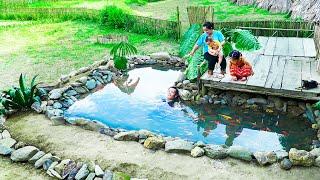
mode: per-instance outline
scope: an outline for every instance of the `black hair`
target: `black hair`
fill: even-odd
[[[176,98],[174,99],[179,100],[180,100],[180,96],[178,88],[174,86],[172,86],[168,88],[171,89],[171,88],[176,90]]]
[[[242,53],[240,51],[234,50],[232,52],[231,51],[229,55],[231,58],[238,59],[242,56]]]
[[[210,22],[205,22],[203,25],[203,27],[207,27],[206,28],[211,30],[214,29],[214,23]]]

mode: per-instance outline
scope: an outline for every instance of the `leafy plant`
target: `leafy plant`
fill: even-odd
[[[199,36],[200,36],[201,26],[200,24],[193,24],[186,32],[183,36],[181,40],[179,51],[179,56],[182,57],[188,54],[192,49]]]
[[[260,44],[258,40],[251,32],[247,30],[237,29],[231,29],[225,28],[220,31],[224,34],[225,38],[226,44],[223,49],[225,57],[226,56],[228,56],[230,52],[234,49],[232,45],[234,44],[235,48],[239,50],[249,51],[256,50],[260,49]]]
[[[132,55],[136,54],[137,52],[137,51],[136,47],[132,45],[127,42],[122,41],[122,42],[119,43],[113,46],[110,53],[113,57],[115,65],[116,68],[121,70],[125,70],[127,67],[127,61],[126,57]]]
[[[37,87],[37,83],[36,85],[35,82],[37,76],[34,76],[29,87],[26,84],[25,76],[21,74],[19,80],[19,87],[13,87],[7,91],[4,91],[2,97],[0,97],[0,103],[6,110],[15,109],[19,110],[22,109],[30,108],[33,103],[36,102],[41,102],[39,96],[36,96]]]
[[[122,9],[118,7],[113,5],[114,6],[108,6],[104,9],[101,12],[101,22],[113,28],[125,29],[128,25],[134,21],[134,17],[128,14]]]

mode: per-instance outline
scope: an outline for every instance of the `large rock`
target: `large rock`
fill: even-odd
[[[315,148],[311,150],[310,153],[311,155],[316,157],[316,158],[320,156],[320,148]]]
[[[86,82],[86,88],[90,90],[94,89],[95,87],[96,89],[97,83],[94,79],[92,79]]]
[[[71,161],[70,161],[63,170],[62,173],[58,173],[62,175],[60,176],[64,179],[70,174],[74,171],[75,171],[76,168],[79,168],[80,169],[82,165],[80,166],[81,165],[77,166],[77,164],[75,162]],[[75,172],[74,176],[75,176],[77,172]]]
[[[138,141],[139,139],[139,133],[136,131],[129,131],[127,132],[121,132],[114,136],[114,139],[120,141]]]
[[[197,146],[191,150],[191,156],[194,157],[199,157],[203,156],[205,151],[200,147]]]
[[[256,152],[253,154],[254,156],[257,160],[260,165],[272,164],[276,162],[277,162],[277,156],[275,152]]]
[[[314,164],[315,158],[312,154],[304,150],[298,150],[294,148],[291,148],[289,152],[289,157],[290,161],[294,164],[293,165],[310,166],[312,166]]]
[[[84,164],[80,169],[76,175],[75,178],[77,180],[83,180],[88,176],[90,172],[89,172],[87,164]]]
[[[50,159],[48,159],[44,162],[43,167],[43,169],[46,170],[50,169],[49,168],[53,163],[54,162]]]
[[[161,137],[150,137],[146,139],[144,143],[144,147],[148,149],[152,149],[155,150],[160,149],[164,147],[165,143],[164,139]]]
[[[42,151],[38,151],[33,157],[28,160],[28,162],[32,163],[33,164],[38,160],[46,154]]]
[[[182,89],[179,89],[179,94],[182,100],[183,98],[184,101],[188,101],[192,99],[192,93],[190,91]]]
[[[55,89],[49,92],[49,99],[55,100],[59,99],[62,95],[63,91],[62,89]]]
[[[169,53],[167,52],[156,52],[158,53],[154,53],[150,55],[151,59],[157,60],[160,61],[169,61],[171,57]]]
[[[227,151],[227,149],[222,146],[218,145],[211,145],[209,146],[208,146],[204,148],[205,152],[205,155],[213,159],[223,159],[227,157],[228,156]]]
[[[94,180],[95,176],[95,173],[90,173],[85,180]]]
[[[13,151],[13,149],[5,146],[0,145],[0,155],[4,155],[5,156],[10,155]]]
[[[32,109],[38,113],[41,113],[43,109],[42,110],[41,103],[39,102],[35,102],[31,105],[31,109]]]
[[[27,161],[35,155],[39,150],[39,149],[33,146],[26,146],[24,147],[19,149],[12,152],[11,156],[11,160],[17,162],[25,162]]]
[[[275,152],[278,160],[281,160],[288,157],[288,152],[284,151],[277,151]]]
[[[238,146],[231,146],[228,150],[227,152],[229,156],[234,158],[247,161],[251,161],[252,159],[252,153],[248,150],[245,148]]]
[[[61,176],[63,172],[63,171],[70,162],[72,160],[68,159],[65,159],[63,160],[58,164],[54,167],[54,170],[60,174]]]
[[[6,139],[1,139],[0,141],[0,145],[10,148],[14,146],[16,142],[16,140],[11,138],[4,138]]]
[[[2,134],[1,132],[2,139],[11,138],[11,135],[8,130],[3,130]]]
[[[113,174],[110,170],[106,170],[103,177],[103,180],[113,180]]]
[[[36,161],[34,166],[38,169],[38,168],[42,167],[45,161],[52,158],[52,154],[51,153],[47,153],[49,154],[46,154]]]
[[[166,142],[165,147],[165,151],[171,153],[190,153],[193,148],[193,144],[190,142],[182,140],[176,140],[172,141]]]

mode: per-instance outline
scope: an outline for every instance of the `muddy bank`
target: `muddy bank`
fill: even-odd
[[[42,115],[32,114],[25,114],[9,118],[6,124],[10,130],[14,138],[37,146],[44,150],[52,152],[63,158],[69,158],[86,161],[97,161],[102,167],[125,172],[135,177],[154,179],[213,179],[217,178],[224,179],[270,179],[274,178],[279,179],[319,179],[320,175],[319,168],[294,168],[289,171],[284,171],[279,168],[277,164],[266,167],[258,167],[254,164],[250,164],[231,159],[223,160],[213,160],[206,157],[195,159],[188,156],[172,154],[168,154],[162,151],[153,151],[145,149],[140,144],[133,142],[123,142],[115,141],[111,138],[98,133],[85,130],[78,127],[70,126],[51,126],[51,122]]]
[[[32,167],[33,166],[29,164],[11,163],[13,162],[9,159],[11,158],[5,158],[1,156],[0,157],[0,179],[3,180],[50,180],[54,178],[51,178],[44,173],[39,170],[34,171],[36,170]]]

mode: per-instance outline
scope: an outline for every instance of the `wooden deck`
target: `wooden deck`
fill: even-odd
[[[298,38],[276,37],[258,37],[262,47],[260,50],[252,52],[243,52],[244,56],[252,63],[255,74],[246,81],[232,81],[228,71],[224,78],[220,79],[212,77],[209,77],[207,73],[200,77],[204,87],[211,87],[224,90],[229,90],[262,94],[271,95],[294,98],[308,100],[320,100],[320,87],[309,90],[302,90],[297,87],[301,87],[301,80],[307,80],[312,79],[320,82],[320,74],[316,70],[316,59],[315,61],[316,51],[314,41],[310,38]]]

